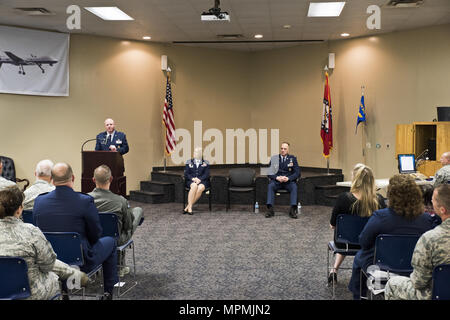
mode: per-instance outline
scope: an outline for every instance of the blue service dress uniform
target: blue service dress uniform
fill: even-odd
[[[201,180],[201,184],[205,185],[205,189],[210,188],[209,163],[207,160],[202,159],[198,167],[196,164],[195,159],[191,159],[186,162],[185,171],[184,169],[185,185],[188,189],[193,182],[192,179],[197,178]]]
[[[112,140],[107,138],[108,136],[107,132],[106,131],[101,133],[96,136],[96,145],[95,150],[98,151],[110,151],[109,146],[114,145],[119,153],[122,155],[126,154],[129,150],[129,148],[126,137],[125,133],[117,131],[114,131],[113,135]]]
[[[297,186],[296,181],[300,176],[300,169],[296,157],[292,155],[287,154],[283,160],[281,154],[278,156],[278,167],[276,163],[274,163],[277,159],[272,159],[270,165],[274,170],[275,174],[268,175],[270,182],[269,180],[267,195],[267,205],[272,205],[273,207],[275,196],[275,192],[280,189],[287,189],[290,193],[290,205],[293,206],[297,205]],[[289,178],[288,182],[281,183],[275,179],[279,176],[285,176]]]

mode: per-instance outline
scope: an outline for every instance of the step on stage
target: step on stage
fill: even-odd
[[[342,169],[330,169],[328,174],[326,168],[300,167],[301,173],[301,178],[297,180],[298,190],[298,199],[302,205],[316,205],[333,206],[337,195],[350,189],[348,187],[336,186],[336,182],[343,181]],[[163,167],[154,167],[151,173],[151,181],[140,181],[140,190],[130,191],[130,200],[147,203],[154,203],[183,202],[184,182],[183,183],[184,166],[166,167],[165,172]],[[210,165],[210,175],[212,204],[226,204],[227,200],[227,196],[228,174],[230,169],[237,168],[251,168],[255,170],[256,176],[256,200],[261,207],[265,206],[267,194],[267,188],[269,180],[266,175],[261,175],[262,164],[240,164],[238,165]],[[253,196],[249,193],[231,193],[231,206],[234,204],[247,204],[251,205],[253,201]],[[289,194],[276,195],[275,205],[289,205]],[[208,203],[208,196],[204,194],[198,203]]]

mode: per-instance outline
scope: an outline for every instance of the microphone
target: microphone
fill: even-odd
[[[95,139],[89,139],[84,142],[81,147],[81,152],[83,152],[83,148],[86,143],[92,141],[96,141],[96,137]]]

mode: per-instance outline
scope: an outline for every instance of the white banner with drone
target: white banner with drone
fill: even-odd
[[[20,28],[0,26],[0,93],[53,96],[69,96],[69,34],[33,30]]]

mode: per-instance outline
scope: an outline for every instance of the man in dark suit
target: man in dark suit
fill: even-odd
[[[80,234],[82,245],[84,260],[84,264],[81,268],[82,271],[87,273],[100,264],[103,266],[103,272],[105,293],[102,299],[112,299],[114,285],[118,282],[116,243],[114,238],[110,237],[101,237],[102,233],[98,211],[91,196],[73,191],[74,180],[74,176],[70,165],[63,163],[59,163],[53,166],[51,173],[55,190],[41,195],[36,198],[33,211],[33,219],[38,227],[44,232],[76,232]]]
[[[125,133],[117,131],[115,131],[115,125],[114,120],[110,119],[105,119],[105,125],[106,131],[101,133],[97,135],[96,140],[96,144],[95,151],[116,151],[123,155],[129,151],[129,147],[127,141]]]
[[[273,206],[275,198],[275,192],[280,189],[287,189],[290,193],[290,202],[291,208],[289,214],[291,218],[297,219],[297,186],[296,181],[300,176],[300,169],[296,157],[289,154],[289,143],[285,142],[281,146],[281,151],[279,155],[272,157],[270,165],[272,173],[268,175],[269,179],[269,182],[267,194],[267,203],[268,211],[265,217],[268,218],[274,216]]]

